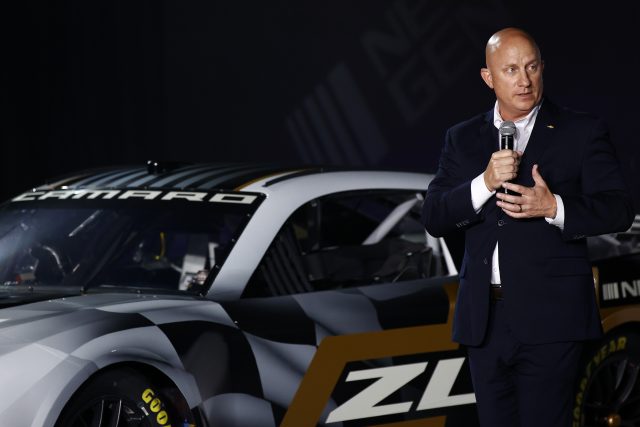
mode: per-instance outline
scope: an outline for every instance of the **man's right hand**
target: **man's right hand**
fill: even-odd
[[[514,179],[517,175],[520,162],[523,152],[504,149],[493,153],[484,173],[483,176],[485,184],[489,191],[494,191],[500,188],[504,182]]]

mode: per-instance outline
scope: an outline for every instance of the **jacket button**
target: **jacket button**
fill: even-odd
[[[484,257],[483,262],[486,266],[488,263],[488,262],[487,258],[485,258]]]
[[[498,222],[498,226],[500,226],[500,227],[504,225],[505,224],[504,220],[499,220]]]

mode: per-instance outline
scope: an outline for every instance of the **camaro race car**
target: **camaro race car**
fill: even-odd
[[[0,207],[0,427],[162,426],[239,427],[372,426],[383,427],[476,426],[475,401],[464,350],[451,340],[451,323],[457,288],[456,250],[445,240],[426,235],[418,217],[430,175],[404,172],[280,168],[231,164],[180,165],[151,162],[145,167],[121,167],[82,172],[18,195]],[[576,390],[574,421],[575,426],[640,425],[640,229],[638,220],[629,232],[591,238],[595,289],[601,305],[605,337],[587,349]]]

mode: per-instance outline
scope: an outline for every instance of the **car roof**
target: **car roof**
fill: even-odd
[[[269,177],[276,177],[298,171],[299,169],[263,164],[229,163],[211,163],[189,164],[150,161],[145,165],[116,166],[86,170],[56,179],[51,182],[36,188],[36,190],[85,189],[114,189],[139,188],[163,190],[175,189],[186,190],[236,190],[252,182]]]
[[[299,180],[308,181],[311,176],[337,172],[348,172],[351,176],[360,175],[374,176],[382,171],[330,166],[311,166],[291,167],[268,164],[244,163],[206,163],[192,164],[150,161],[145,165],[117,166],[91,169],[71,174],[54,180],[38,187],[33,190],[69,190],[92,189],[100,190],[137,188],[159,190],[205,191],[209,190],[270,192],[286,183]],[[395,175],[403,172],[389,171],[381,173]],[[415,176],[427,176],[423,174],[406,173]]]

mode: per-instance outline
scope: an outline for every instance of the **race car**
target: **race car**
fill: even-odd
[[[379,426],[477,426],[475,402],[465,351],[451,340],[451,323],[457,288],[457,253],[454,240],[436,239],[425,233],[419,219],[424,192],[432,176],[418,173],[306,167],[297,169],[245,164],[186,164],[150,162],[145,166],[116,167],[80,172],[17,195],[0,208],[0,426],[167,426],[232,427]],[[575,426],[632,425],[638,422],[640,321],[640,250],[638,223],[627,233],[593,239],[595,289],[601,301],[605,338],[587,349],[576,391]]]

